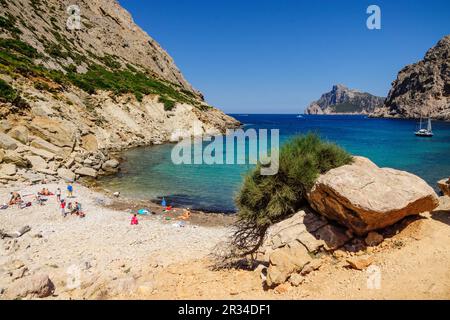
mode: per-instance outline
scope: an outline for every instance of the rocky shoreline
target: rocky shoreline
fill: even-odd
[[[56,197],[50,195],[41,207],[32,197],[44,187],[55,193],[57,187],[65,190],[67,184],[61,179],[55,183],[29,185],[26,181],[0,186],[0,203],[8,203],[11,192],[18,192],[32,205],[24,208],[14,205],[0,211],[0,299],[117,299],[208,298],[277,299],[281,298],[334,297],[347,298],[315,288],[330,286],[338,291],[347,286],[352,297],[380,297],[363,288],[366,280],[362,275],[372,266],[383,270],[383,277],[391,278],[394,287],[385,284],[382,297],[413,297],[412,290],[398,292],[396,296],[391,295],[402,282],[411,283],[410,276],[398,277],[399,265],[406,271],[411,264],[423,271],[415,274],[427,280],[412,282],[417,288],[425,281],[440,283],[434,293],[421,293],[420,297],[449,297],[450,283],[446,274],[450,260],[450,248],[447,244],[450,237],[448,213],[450,209],[450,198],[446,196],[438,198],[434,191],[419,178],[407,173],[389,169],[380,169],[367,159],[356,157],[352,164],[332,170],[318,179],[309,197],[310,204],[316,211],[306,207],[290,218],[271,227],[263,245],[257,255],[255,269],[215,270],[214,258],[232,234],[235,216],[192,212],[190,219],[180,220],[184,210],[176,208],[166,213],[160,205],[147,201],[113,196],[114,191],[97,190],[94,185],[87,187],[75,182],[74,198],[68,198],[63,191],[63,197],[69,202],[80,202],[86,216],[82,218],[72,215],[63,218]],[[131,216],[141,209],[149,210],[149,214],[138,216],[139,226],[130,225]],[[432,271],[420,264],[424,255],[434,264]],[[410,252],[416,252],[421,248],[417,260]],[[326,284],[331,275],[335,282]]]
[[[95,126],[89,129],[73,128],[73,124],[64,119],[64,115],[60,115],[60,120],[49,116],[34,117],[28,120],[25,116],[18,120],[14,116],[0,121],[0,184],[8,184],[16,181],[21,183],[25,182],[34,183],[58,181],[60,179],[70,182],[76,181],[83,177],[94,178],[104,175],[114,174],[118,172],[120,163],[116,153],[132,148],[176,141],[185,135],[193,134],[194,126],[199,126],[201,132],[217,134],[223,132],[228,128],[235,128],[239,126],[238,122],[216,110],[211,113],[219,115],[225,119],[207,124],[208,116],[204,115],[203,122],[199,119],[190,121],[186,118],[187,114],[193,115],[192,107],[180,106],[173,113],[180,112],[180,122],[175,122],[170,125],[173,129],[170,133],[167,129],[163,137],[157,128],[148,127],[144,130],[151,135],[147,137],[138,133],[145,129],[136,125],[135,129],[122,136],[123,140],[116,142],[110,140],[112,131],[108,135],[108,141],[102,141],[105,130]],[[112,121],[119,130],[123,124]],[[159,133],[160,137],[155,137],[153,132]],[[172,135],[177,131],[177,137]],[[83,123],[78,123],[80,127]],[[176,129],[177,127],[186,129]]]

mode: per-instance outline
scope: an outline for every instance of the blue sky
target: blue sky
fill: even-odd
[[[401,0],[318,0],[312,1],[288,0],[118,0],[131,13],[136,22],[167,50],[187,79],[196,88],[204,93],[209,103],[229,113],[301,113],[310,102],[319,98],[322,93],[330,90],[333,84],[339,83],[378,95],[386,96],[400,69],[423,58],[426,51],[445,35],[450,33],[450,0],[413,1]],[[372,4],[380,5],[382,12],[382,30],[370,30],[366,28],[367,7]]]

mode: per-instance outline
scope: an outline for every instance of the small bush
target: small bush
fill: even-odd
[[[231,242],[231,257],[244,257],[255,253],[263,243],[267,229],[272,225],[288,218],[306,204],[306,196],[319,176],[330,170],[350,163],[353,157],[336,145],[322,140],[315,134],[310,134],[296,137],[282,147],[280,151],[280,166],[278,174],[273,176],[260,176],[260,165],[246,176],[242,187],[236,199],[238,210],[238,220],[236,224],[236,231]]]
[[[19,29],[15,26],[16,22],[16,18],[13,16],[9,14],[8,14],[4,17],[0,16],[0,29],[7,30],[16,35],[21,34],[22,34],[21,30]]]
[[[15,39],[0,39],[0,48],[4,49],[5,50],[12,51],[20,54],[31,59],[37,58],[41,56],[40,55],[36,49],[22,41]]]
[[[118,61],[117,62],[115,57],[107,54],[103,55],[105,56],[99,58],[103,63],[103,64],[111,69],[119,69],[121,68],[121,64]]]
[[[0,100],[3,100],[4,102],[8,102],[12,103],[17,97],[17,93],[8,83],[1,79],[0,80]]]
[[[58,58],[66,59],[69,57],[69,53],[63,50],[62,46],[61,46],[58,44],[52,42],[48,42],[45,46],[45,52],[49,54],[51,57]]]
[[[135,92],[135,96],[138,101],[141,102],[143,101],[143,94],[139,92]]]
[[[158,102],[164,104],[164,109],[165,111],[169,111],[173,110],[176,105],[176,101],[170,100],[172,99],[168,99],[165,97],[161,96],[160,98],[159,96]]]
[[[68,72],[76,73],[77,71],[77,66],[73,64],[71,64],[64,69]]]
[[[0,102],[8,102],[10,103],[14,106],[11,111],[16,112],[25,109],[29,108],[29,107],[28,103],[24,100],[16,90],[7,83],[4,80],[0,79]]]
[[[50,91],[50,88],[48,84],[43,82],[42,82],[39,81],[35,83],[34,86],[37,90],[44,91]]]

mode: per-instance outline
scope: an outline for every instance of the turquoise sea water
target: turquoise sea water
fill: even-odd
[[[329,141],[335,142],[354,155],[361,155],[369,158],[379,166],[390,167],[411,172],[420,176],[435,188],[438,180],[450,176],[450,122],[433,122],[435,138],[419,138],[414,135],[417,125],[416,121],[402,120],[372,119],[362,116],[304,116],[300,118],[295,115],[232,115],[245,124],[245,128],[264,129],[279,129],[281,144],[295,135],[310,132],[316,132]],[[105,178],[100,181],[104,187],[114,191],[121,191],[124,196],[155,200],[164,197],[173,205],[218,212],[233,212],[235,208],[233,199],[241,184],[243,175],[250,169],[251,165],[174,165],[171,160],[172,144],[130,150],[125,154],[126,160],[122,166],[122,172],[116,176]]]

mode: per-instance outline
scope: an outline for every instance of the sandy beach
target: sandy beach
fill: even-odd
[[[50,275],[57,288],[55,294],[58,298],[66,298],[74,294],[66,291],[66,283],[70,272],[79,268],[81,272],[82,282],[89,281],[90,277],[96,277],[100,275],[108,282],[112,282],[116,279],[140,276],[143,268],[151,266],[156,268],[193,259],[200,259],[208,255],[213,247],[227,235],[228,229],[224,227],[205,227],[188,222],[185,227],[175,227],[176,220],[166,221],[166,215],[159,214],[154,216],[139,217],[140,225],[130,226],[131,215],[128,211],[110,209],[106,207],[115,203],[101,193],[94,192],[78,184],[74,186],[74,198],[66,201],[80,202],[86,215],[83,219],[70,215],[63,219],[55,196],[49,197],[44,207],[34,203],[31,208],[19,209],[16,205],[0,212],[0,226],[4,231],[13,232],[27,225],[31,227],[31,231],[18,239],[4,239],[1,247],[0,265],[5,266],[19,259],[27,268],[26,274],[46,273]],[[18,191],[22,194],[35,194],[44,187],[53,192],[57,190],[58,184],[50,184],[0,189],[0,203],[8,203],[10,191]],[[0,277],[0,288],[8,287],[14,278],[3,273]],[[63,198],[65,198],[66,185],[62,184],[58,186],[63,190]],[[170,214],[174,217],[183,212],[179,210]]]

